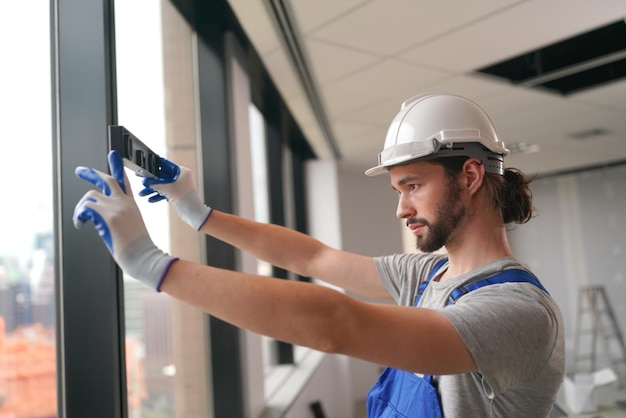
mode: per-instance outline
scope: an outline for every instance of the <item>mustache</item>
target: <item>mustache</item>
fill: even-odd
[[[430,225],[428,221],[422,218],[410,218],[406,220],[406,225],[407,227],[413,224],[420,224],[428,227]]]

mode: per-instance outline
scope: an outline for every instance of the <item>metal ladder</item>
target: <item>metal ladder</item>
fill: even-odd
[[[604,286],[589,286],[579,288],[578,305],[578,318],[576,331],[574,365],[577,372],[596,372],[598,354],[597,345],[601,341],[606,358],[615,372],[620,376],[620,383],[623,384],[624,374],[626,363],[626,348],[623,337],[605,290]],[[582,352],[583,340],[588,337],[588,351]]]

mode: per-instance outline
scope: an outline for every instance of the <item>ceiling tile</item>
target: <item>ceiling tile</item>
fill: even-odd
[[[315,40],[309,40],[305,43],[306,48],[316,80],[322,86],[327,83],[355,72],[361,68],[368,66],[377,61],[381,60],[381,56],[357,51]]]
[[[394,60],[385,60],[355,73],[350,77],[327,84],[323,90],[325,102],[328,110],[333,114],[339,115],[347,111],[383,100],[395,97],[402,97],[399,101],[417,94],[427,88],[428,84],[445,76],[445,74]]]
[[[418,63],[427,64],[452,71],[465,72],[486,66],[539,47],[544,46],[615,20],[617,16],[626,17],[626,3],[622,0],[601,0],[601,8],[598,2],[579,0],[534,0],[513,7],[440,37],[403,53],[401,57]]]
[[[605,107],[626,112],[626,80],[623,81],[612,83],[593,89],[583,91],[574,95],[570,96],[573,101],[593,104],[601,107]]]
[[[294,6],[292,11],[296,19],[300,32],[305,34],[317,28],[352,12],[357,8],[369,2],[371,0],[316,0],[314,1],[298,1],[289,3]]]
[[[511,88],[511,86],[494,79],[477,76],[471,75],[454,75],[433,83],[429,85],[431,91],[442,92],[461,95],[478,102],[483,98],[496,94]]]
[[[353,109],[335,117],[334,120],[363,124],[370,127],[375,126],[381,126],[388,127],[396,114],[400,111],[401,105],[405,100],[413,96],[413,94],[407,95],[405,94],[392,97],[373,103],[354,107]]]
[[[382,54],[392,55],[409,47],[441,35],[453,29],[492,13],[516,2],[512,0],[484,0],[468,2],[460,2],[456,0],[442,0],[435,2],[429,2],[409,0],[375,0],[355,9],[350,13],[342,16],[312,32],[312,36],[339,44],[349,46],[364,51],[370,51]]]

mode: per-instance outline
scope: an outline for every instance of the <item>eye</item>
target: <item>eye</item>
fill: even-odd
[[[417,181],[417,178],[407,179],[409,178],[398,181],[398,184],[394,186],[392,182],[392,188],[397,194],[401,195],[405,193],[411,193],[415,192],[422,187],[422,183],[414,183],[410,181]]]

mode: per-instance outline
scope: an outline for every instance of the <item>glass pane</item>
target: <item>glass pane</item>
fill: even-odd
[[[259,222],[266,223],[270,223],[270,210],[267,159],[265,127],[265,122],[263,116],[257,108],[251,103],[249,107],[250,123],[250,134],[253,181],[254,206],[255,220]],[[258,259],[257,274],[265,276],[272,276],[272,264]]]
[[[165,154],[165,145],[160,2],[137,2],[117,1],[115,8],[118,121],[160,156]],[[124,277],[125,332],[129,417],[162,417],[173,416],[174,400],[172,372],[171,327],[169,319],[169,299],[166,295],[158,293],[130,277]],[[141,179],[127,171],[138,204],[151,237],[157,246],[169,252],[169,224],[166,204],[148,204],[146,199],[137,198],[137,194],[142,188]]]
[[[192,50],[193,32],[185,20],[170,2],[139,2],[118,1],[116,5],[116,45],[118,116],[119,123],[127,128],[158,154],[199,173],[196,137],[193,58]],[[196,417],[210,416],[211,395],[209,358],[206,349],[206,315],[201,311],[149,288],[129,277],[125,277],[124,286],[129,417]],[[146,198],[139,198],[136,194],[142,189],[141,179],[131,174],[130,178],[135,196],[152,239],[158,247],[181,258],[198,262],[202,261],[202,236],[188,226],[170,211],[167,202],[149,203]]]
[[[0,181],[0,192],[4,202],[0,207],[0,345],[0,418],[56,417],[56,387],[53,204],[51,113],[49,2],[0,2],[0,49],[4,58],[0,70],[0,125],[2,129],[0,144],[3,177]],[[28,159],[27,166],[19,156]]]
[[[266,139],[265,130],[265,120],[259,110],[253,104],[249,104],[249,116],[251,155],[251,163],[253,175],[254,211],[256,221],[264,223],[270,223],[269,178],[267,163]],[[263,364],[266,377],[271,373],[276,362],[275,360],[276,340],[262,335],[263,347]],[[257,262],[257,269],[256,273],[263,276],[272,276],[272,264],[259,259]]]

